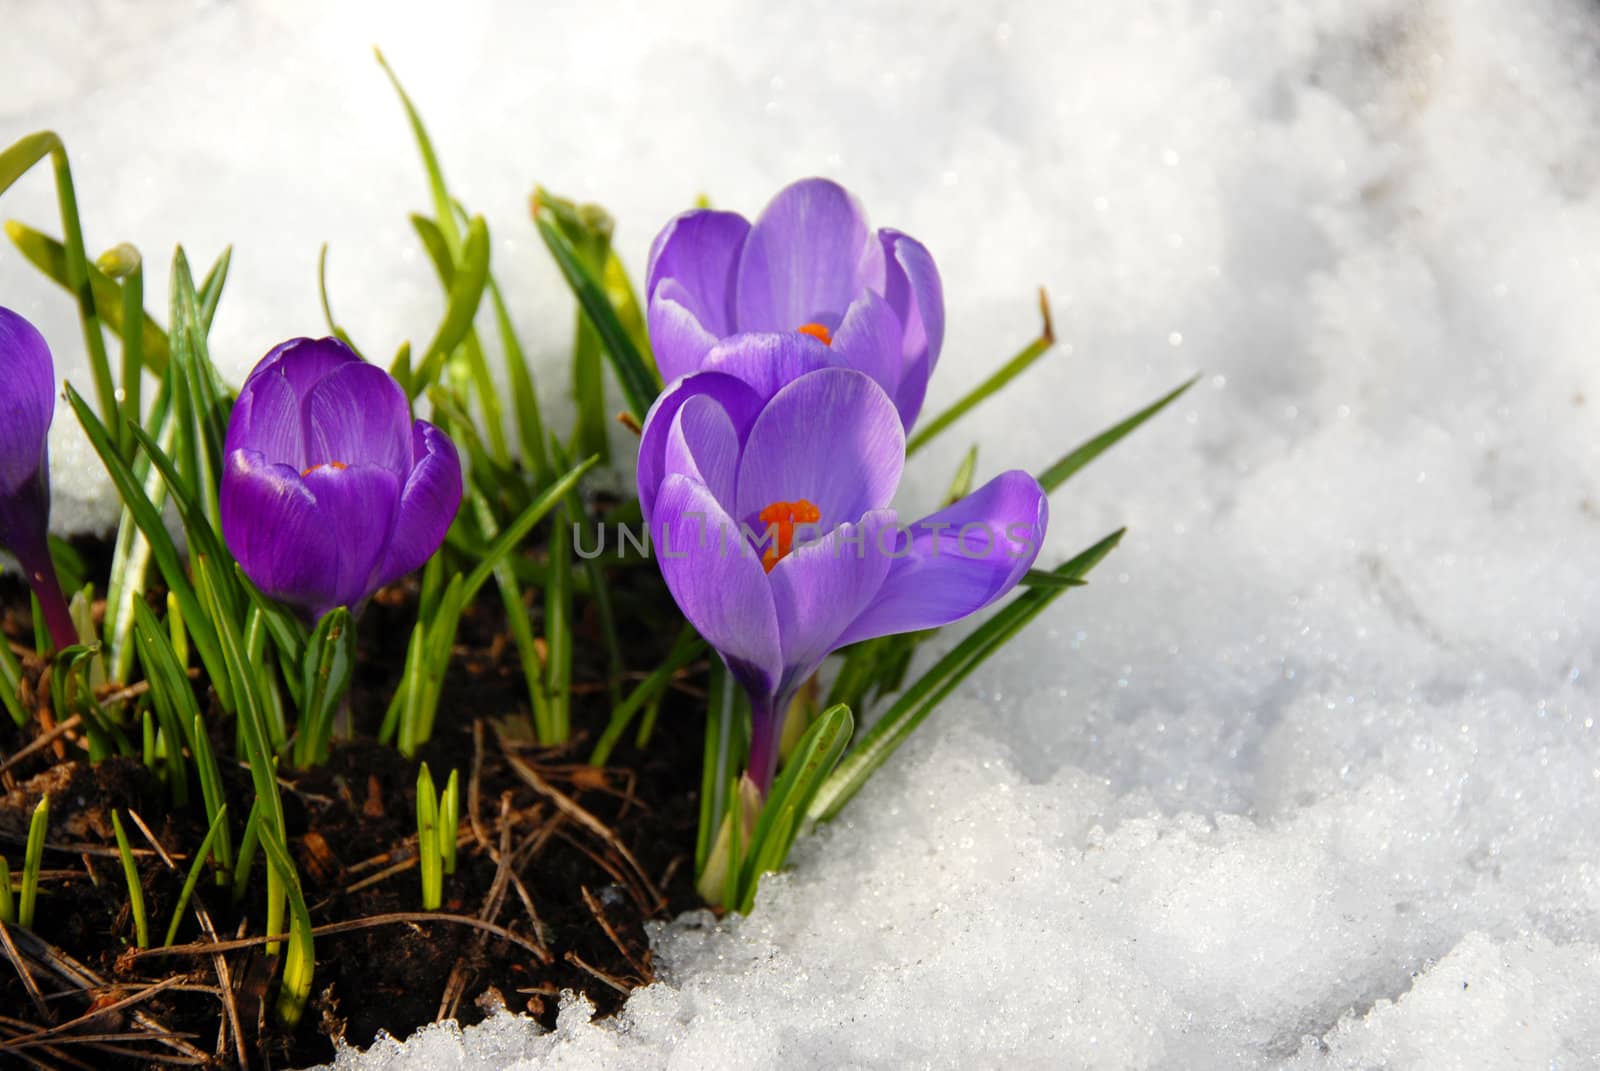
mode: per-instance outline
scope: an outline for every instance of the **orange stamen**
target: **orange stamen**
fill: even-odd
[[[795,525],[800,524],[814,524],[820,521],[820,512],[817,506],[804,498],[793,502],[781,501],[771,503],[758,514],[759,521],[767,526],[767,530],[775,532],[773,545],[765,550],[762,561],[765,571],[770,572],[782,558],[788,555],[793,549]]]
[[[347,465],[336,460],[323,463],[316,464],[302,471],[302,478],[308,476],[313,472],[320,468],[327,467],[336,470],[345,470]]]
[[[832,336],[829,329],[819,323],[809,323],[799,326],[796,330],[803,334],[809,335],[819,340],[825,345],[831,345]]]

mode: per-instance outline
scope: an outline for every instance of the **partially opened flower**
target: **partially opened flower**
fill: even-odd
[[[51,353],[43,337],[31,323],[13,311],[0,307],[0,422],[0,546],[16,557],[37,597],[53,642],[59,650],[78,641],[49,553],[47,536],[50,499],[48,464],[48,432],[53,416],[56,387]]]
[[[754,718],[749,773],[764,794],[774,773],[782,715],[795,692],[831,651],[860,640],[948,624],[989,604],[1015,586],[1037,556],[1047,524],[1047,500],[1036,480],[1021,471],[1006,472],[953,506],[905,526],[890,506],[904,463],[904,433],[894,402],[868,375],[849,369],[829,368],[805,373],[775,390],[770,399],[736,377],[716,372],[694,373],[666,389],[645,423],[639,461],[639,493],[663,576],[684,614],[718,651],[752,700]]]
[[[754,332],[805,335],[805,344],[785,347],[796,371],[831,366],[853,368],[872,377],[890,396],[908,430],[918,415],[944,336],[942,284],[931,256],[919,242],[893,229],[870,230],[857,200],[835,182],[814,178],[796,182],[778,193],[753,224],[735,212],[704,210],[685,212],[670,222],[652,244],[647,273],[648,327],[657,363],[667,383],[690,372],[719,370],[742,376],[747,369],[724,366],[734,351],[717,344],[731,336]],[[779,380],[768,372],[756,385],[770,388]]]
[[[423,420],[413,420],[405,393],[387,371],[364,362],[340,340],[299,338],[276,347],[250,372],[232,412],[224,447],[225,466],[220,489],[221,524],[227,545],[248,577],[268,595],[301,609],[312,621],[341,604],[358,613],[374,592],[423,564],[439,547],[463,497],[461,469],[455,447],[443,432]]]

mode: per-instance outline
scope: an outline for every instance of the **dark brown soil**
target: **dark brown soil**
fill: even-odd
[[[16,759],[47,727],[37,720],[22,731],[0,716],[0,848],[19,874],[30,814],[44,791],[51,795],[49,836],[34,931],[9,927],[0,951],[0,1064],[46,1067],[238,1066],[299,1067],[331,1059],[336,1035],[364,1046],[382,1029],[401,1037],[442,1016],[475,1023],[500,1002],[552,1025],[562,990],[582,992],[606,1015],[653,975],[644,923],[696,906],[692,869],[703,718],[703,666],[692,667],[669,693],[647,750],[621,746],[608,769],[584,764],[611,707],[598,629],[580,617],[574,671],[574,743],[566,749],[540,749],[528,740],[526,685],[493,590],[465,616],[433,739],[421,752],[441,787],[451,770],[459,771],[463,790],[458,870],[445,879],[445,905],[431,916],[422,912],[415,856],[415,782],[419,765],[373,739],[402,663],[414,612],[414,588],[382,592],[361,621],[360,662],[351,698],[355,731],[321,768],[279,771],[292,845],[317,934],[313,998],[298,1031],[284,1032],[273,1015],[278,965],[258,941],[217,953],[189,910],[179,928],[175,954],[140,953],[111,826],[111,809],[138,814],[168,860],[131,824],[153,945],[160,945],[206,822],[197,797],[183,810],[136,759],[114,758],[91,765],[71,732]],[[612,573],[619,620],[639,622],[623,639],[632,682],[662,659],[673,635],[673,607],[653,568],[635,566]],[[264,864],[258,856],[251,889],[239,904],[207,875],[197,893],[218,941],[264,936]],[[212,736],[229,785],[230,815],[246,814],[252,797],[248,773],[232,760],[235,725],[212,707]],[[26,590],[0,581],[0,624],[19,656],[32,649]],[[79,547],[103,590],[104,547]],[[28,656],[33,705],[49,707],[39,696],[41,665]]]

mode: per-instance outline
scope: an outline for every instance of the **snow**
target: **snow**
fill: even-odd
[[[456,191],[495,228],[495,263],[548,385],[571,327],[568,300],[525,218],[532,183],[606,203],[635,272],[657,224],[701,192],[748,213],[794,176],[827,172],[859,192],[875,219],[923,238],[942,265],[951,327],[928,411],[952,400],[1035,334],[1033,286],[1048,287],[1062,344],[1030,377],[916,460],[905,506],[927,505],[974,438],[986,469],[1035,467],[1198,370],[1204,378],[1175,408],[1056,494],[1050,562],[1127,523],[1123,547],[954,698],[833,826],[799,844],[792,870],[768,882],[750,919],[686,917],[655,934],[662,979],[600,1024],[573,1003],[551,1035],[509,1014],[340,1057],[341,1068],[924,1066],[1577,1068],[1600,1065],[1600,730],[1596,729],[1600,435],[1600,12],[1583,3],[1361,2],[825,5],[502,5],[439,11],[309,4],[72,2],[36,6],[2,0],[0,142],[45,125],[67,137],[92,247],[132,239],[149,258],[154,307],[174,241],[201,264],[235,242],[234,272],[215,327],[215,353],[236,379],[276,340],[321,330],[314,257],[326,238],[335,311],[363,347],[380,356],[431,333],[440,302],[404,216],[428,203],[402,118],[365,46],[380,42],[429,119]],[[87,381],[70,304],[12,254],[0,253],[0,296],[44,328],[69,379]],[[64,419],[52,435],[58,527],[82,527],[108,514],[90,459]],[[38,174],[5,195],[0,211],[54,230],[48,178]]]

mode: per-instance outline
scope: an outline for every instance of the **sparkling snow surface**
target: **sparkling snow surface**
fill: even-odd
[[[1049,564],[1125,523],[1122,549],[952,700],[833,827],[800,844],[792,871],[767,883],[751,919],[686,918],[656,934],[663,979],[602,1024],[570,1005],[553,1035],[511,1016],[340,1057],[347,1068],[934,1066],[1576,1068],[1600,1066],[1600,665],[1600,10],[1577,2],[968,3],[696,5],[541,4],[399,14],[317,4],[0,3],[0,141],[48,125],[67,138],[92,248],[129,239],[149,258],[151,308],[161,308],[170,247],[183,240],[199,271],[230,240],[237,250],[213,345],[234,378],[282,337],[322,331],[314,263],[326,238],[335,312],[370,354],[429,336],[440,300],[404,215],[428,202],[404,120],[365,46],[382,43],[431,123],[456,192],[495,227],[495,261],[548,385],[570,330],[570,306],[524,211],[533,182],[606,203],[635,272],[657,225],[700,192],[749,213],[792,177],[826,172],[858,191],[874,218],[922,237],[943,269],[951,324],[929,411],[953,399],[1036,333],[1033,287],[1049,288],[1062,343],[1039,370],[918,459],[902,504],[925,507],[973,438],[985,469],[1034,468],[1198,370],[1204,379],[1177,407],[1055,495]],[[67,376],[88,387],[71,305],[6,247],[0,254],[0,299],[41,323]],[[103,487],[66,419],[52,438],[59,528],[108,517]],[[42,173],[5,195],[0,213],[58,231]]]

